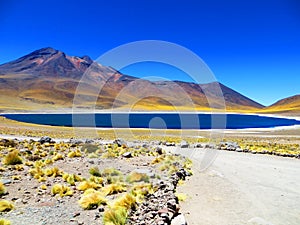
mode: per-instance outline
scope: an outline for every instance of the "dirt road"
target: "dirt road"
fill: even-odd
[[[186,202],[182,202],[182,211],[188,221],[188,225],[239,225],[243,224],[252,225],[300,225],[300,159],[286,158],[267,155],[256,155],[252,154],[223,151],[218,151],[218,155],[214,162],[206,171],[202,172],[197,171],[197,165],[195,165],[195,174],[188,180],[184,186],[179,187],[178,192],[188,193],[189,197]],[[190,155],[190,150],[185,150],[181,149],[182,154]],[[197,150],[201,152],[199,156],[203,156],[207,150]]]

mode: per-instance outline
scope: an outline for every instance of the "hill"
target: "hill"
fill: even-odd
[[[263,109],[264,112],[280,113],[295,114],[300,114],[300,95],[296,95],[294,96],[288,97],[280,100],[273,104]]]
[[[53,109],[72,108],[74,97],[76,92],[76,106],[82,108],[87,108],[95,106],[96,109],[111,109],[112,107],[117,109],[128,108],[135,110],[175,110],[189,110],[195,108],[198,110],[210,110],[211,107],[218,108],[222,105],[223,97],[216,94],[219,87],[221,88],[225,101],[227,110],[240,111],[247,110],[253,111],[262,109],[264,106],[229,88],[222,84],[216,82],[207,84],[197,84],[189,82],[175,81],[150,81],[123,74],[110,67],[93,62],[90,57],[86,56],[79,57],[75,56],[68,56],[63,52],[49,47],[35,51],[16,60],[0,65],[0,109],[4,111],[9,110],[30,110]],[[81,78],[88,68],[89,72],[83,81]],[[99,94],[99,87],[102,87]]]

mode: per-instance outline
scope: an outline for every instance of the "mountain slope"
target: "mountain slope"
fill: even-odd
[[[185,110],[195,109],[202,110],[208,110],[211,108],[218,108],[223,105],[223,100],[222,96],[216,94],[219,86],[224,94],[226,106],[229,110],[256,110],[264,108],[260,104],[219,83],[199,84],[177,81],[150,81],[122,74],[112,68],[95,63],[87,56],[79,57],[69,56],[62,52],[51,48],[44,48],[35,51],[16,60],[0,65],[0,109],[5,110],[9,109],[20,110],[33,110],[63,108],[72,108],[75,93],[78,95],[75,102],[77,107],[82,108],[95,107],[99,109],[122,108],[130,108],[138,110],[172,110],[176,109]],[[83,79],[81,78],[88,68],[89,73]]]
[[[273,104],[272,105],[265,108],[264,111],[268,112],[281,113],[300,113],[300,95],[297,95],[282,99]]]

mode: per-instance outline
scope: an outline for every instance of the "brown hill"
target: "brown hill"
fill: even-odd
[[[270,106],[266,107],[263,111],[268,112],[278,113],[297,114],[299,115],[300,113],[300,95],[295,95],[278,101]]]
[[[125,108],[130,108],[138,110],[175,110],[190,110],[195,108],[199,110],[208,110],[211,108],[219,108],[225,99],[227,109],[232,110],[254,110],[263,109],[262,105],[217,82],[206,84],[197,84],[188,82],[174,81],[150,81],[122,74],[110,67],[103,66],[94,62],[87,56],[79,57],[69,56],[62,52],[51,48],[44,48],[33,52],[14,61],[0,65],[0,109],[5,110],[31,110],[71,108],[73,104],[74,97],[76,92],[76,97],[75,102],[77,107],[86,108],[95,106],[98,109]],[[88,75],[81,79],[84,73],[88,68],[89,72]],[[218,88],[221,88],[224,98],[217,92]]]

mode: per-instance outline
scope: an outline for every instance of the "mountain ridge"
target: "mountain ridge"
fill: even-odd
[[[112,107],[120,108],[134,106],[134,109],[140,110],[144,109],[151,110],[171,110],[175,108],[186,110],[194,108],[198,110],[210,110],[212,107],[217,109],[223,107],[222,97],[224,97],[227,110],[238,111],[249,110],[247,111],[263,110],[265,107],[259,103],[218,82],[203,84],[198,84],[190,82],[178,81],[151,81],[142,79],[132,76],[123,74],[111,67],[96,63],[87,55],[81,57],[68,55],[63,52],[50,47],[46,47],[34,51],[15,60],[0,65],[0,107],[4,109],[12,108],[16,107],[16,109],[55,107],[72,107],[75,94],[81,97],[77,99],[78,106],[84,108],[89,108],[94,104],[97,109],[108,109]],[[88,68],[89,72],[85,80],[81,80],[82,76],[87,70]],[[223,96],[216,95],[219,89],[223,91]],[[98,92],[99,86],[102,86],[100,94]],[[78,89],[79,82],[82,89]],[[9,105],[12,101],[16,104]],[[4,99],[10,99],[9,103]],[[16,106],[21,104],[21,108]],[[76,94],[76,90],[80,92]]]

